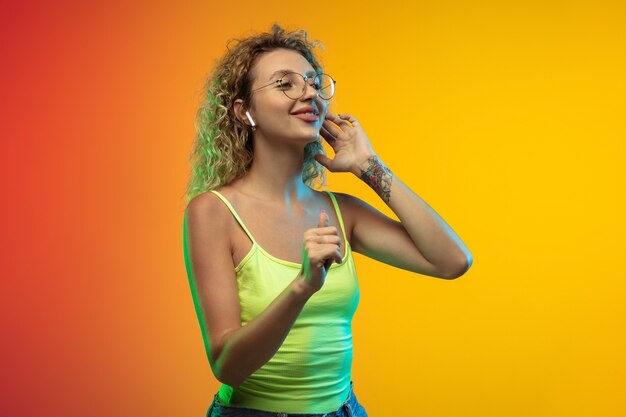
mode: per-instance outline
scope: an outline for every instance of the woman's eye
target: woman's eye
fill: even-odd
[[[288,89],[292,87],[292,83],[288,81],[284,81],[280,83],[279,84],[279,88],[285,90],[283,89]]]

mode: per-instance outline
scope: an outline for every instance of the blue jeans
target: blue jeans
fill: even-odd
[[[313,414],[286,413],[265,411],[256,409],[237,407],[226,406],[221,404],[218,399],[218,394],[215,394],[213,401],[209,407],[207,412],[206,417],[368,417],[367,412],[358,401],[353,391],[353,381],[351,381],[350,390],[347,400],[335,411],[329,413]]]

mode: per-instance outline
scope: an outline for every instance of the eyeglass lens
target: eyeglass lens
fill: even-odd
[[[284,75],[281,79],[280,88],[289,98],[296,100],[303,96],[305,91],[305,81],[303,75],[296,73],[290,73]],[[329,99],[333,96],[335,87],[333,79],[328,74],[319,74],[313,78],[312,85],[318,92],[319,97],[323,99]],[[311,83],[310,79],[307,79],[307,83]]]

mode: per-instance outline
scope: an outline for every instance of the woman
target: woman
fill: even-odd
[[[394,176],[377,156],[359,123],[351,114],[332,115],[327,108],[335,88],[335,81],[324,73],[312,51],[315,46],[302,31],[288,33],[275,25],[271,31],[244,39],[228,50],[207,82],[206,97],[196,119],[197,134],[192,155],[194,161],[184,221],[185,256],[188,275],[210,365],[215,377],[223,383],[209,408],[206,416],[284,416],[288,415],[367,416],[354,394],[351,376],[352,349],[351,320],[360,299],[352,250],[394,266],[437,278],[452,279],[460,276],[471,266],[471,254],[456,235],[429,206]],[[324,185],[324,168],[334,172],[351,172],[370,186],[400,218],[398,223],[357,198],[347,194],[316,191],[313,183]],[[335,151],[333,160],[325,156],[321,141],[325,140]]]

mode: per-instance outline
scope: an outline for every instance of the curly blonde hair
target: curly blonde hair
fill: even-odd
[[[313,67],[317,73],[322,73],[322,68],[312,50],[321,43],[317,41],[309,41],[305,30],[287,32],[275,23],[270,33],[263,33],[237,41],[233,48],[229,47],[226,53],[219,61],[205,83],[204,90],[204,98],[195,117],[195,126],[196,134],[189,160],[192,167],[185,198],[187,203],[200,193],[217,188],[243,176],[251,166],[253,158],[252,135],[250,127],[242,123],[235,115],[233,103],[239,97],[247,106],[251,98],[249,73],[258,56],[263,53],[279,48],[290,49],[300,53]],[[312,157],[316,154],[326,154],[319,138],[305,146],[302,179],[308,186],[313,187],[316,182],[322,187],[326,182],[324,167]]]

